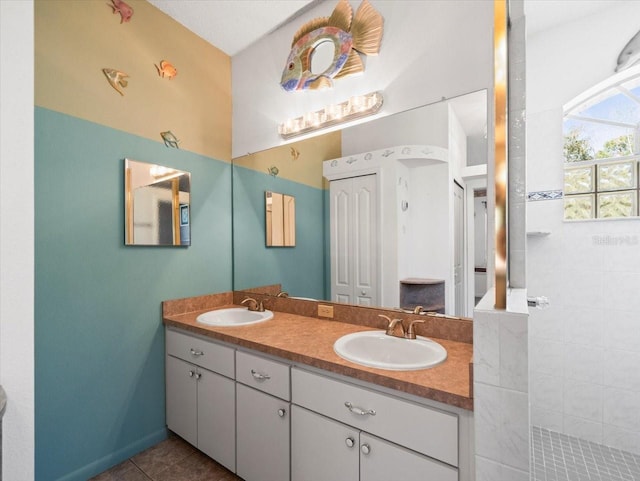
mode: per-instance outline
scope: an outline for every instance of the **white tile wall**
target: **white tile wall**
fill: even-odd
[[[640,454],[640,318],[640,220],[580,222],[563,222],[563,200],[527,202],[528,230],[550,231],[547,237],[529,237],[527,244],[527,290],[531,296],[546,295],[552,300],[548,310],[530,310],[529,362],[532,418],[533,424]],[[537,142],[532,135],[529,142]]]
[[[597,422],[591,421],[579,417],[575,417],[568,415],[564,415],[564,433],[573,436],[590,441],[601,443],[603,442],[602,429],[602,424]]]
[[[610,220],[586,222],[563,222],[563,200],[527,201],[527,231],[550,231],[547,237],[527,237],[527,289],[530,296],[547,295],[551,300],[551,307],[545,311],[532,309],[530,313],[530,392],[532,422],[549,429],[575,435],[640,454],[640,400],[637,395],[640,391],[640,220]],[[620,47],[637,29],[629,19],[640,13],[640,2],[625,2],[589,16],[578,17],[559,26],[527,36],[527,125],[527,190],[531,192],[563,189],[563,105],[584,91],[613,74],[611,62],[619,54]]]

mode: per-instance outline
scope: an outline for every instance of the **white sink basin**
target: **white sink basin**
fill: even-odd
[[[228,308],[215,310],[204,313],[198,316],[196,322],[213,326],[241,326],[263,322],[273,318],[273,312],[268,310],[263,312],[251,311],[244,307],[239,307],[235,308]]]
[[[403,371],[408,370],[417,370],[432,367],[445,361],[447,357],[446,349],[435,341],[419,336],[414,340],[399,338],[387,335],[384,331],[365,331],[349,334],[341,337],[334,344],[334,351],[342,358],[365,366],[383,369]]]

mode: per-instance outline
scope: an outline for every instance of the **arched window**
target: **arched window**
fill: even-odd
[[[563,126],[564,138],[564,220],[576,220],[631,217],[639,216],[640,193],[639,189],[640,155],[640,67],[635,67],[614,76],[579,96],[565,106]]]

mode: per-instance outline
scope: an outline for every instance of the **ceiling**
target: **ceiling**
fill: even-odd
[[[527,34],[530,35],[555,27],[574,20],[594,14],[606,9],[617,7],[625,3],[629,3],[630,0],[584,0],[580,1],[572,0],[525,0],[524,5],[527,29]]]
[[[150,3],[198,35],[230,56],[235,55],[266,34],[274,30],[281,25],[290,21],[324,0],[149,0]]]
[[[235,55],[268,33],[301,15],[325,0],[149,0],[149,2],[204,39],[230,56]],[[587,16],[624,3],[630,0],[524,0],[528,34],[531,35],[581,17]],[[354,5],[359,0],[353,0]]]

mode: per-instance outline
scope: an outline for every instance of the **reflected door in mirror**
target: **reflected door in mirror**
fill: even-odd
[[[163,166],[125,159],[125,245],[141,245],[186,246],[190,245],[190,173]]]
[[[331,278],[331,301],[370,306],[378,306],[378,260],[377,225],[378,219],[376,174],[330,181]]]
[[[295,219],[295,198],[292,196],[270,191],[265,191],[265,219],[266,245],[272,247],[294,247],[296,242],[295,233],[296,226]]]

